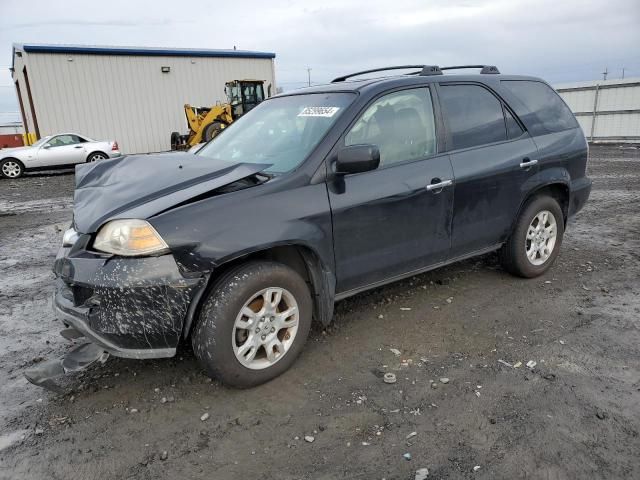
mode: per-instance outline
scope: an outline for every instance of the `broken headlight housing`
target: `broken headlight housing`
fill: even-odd
[[[113,220],[103,225],[99,230],[93,244],[93,249],[103,252],[124,256],[139,256],[164,253],[168,251],[168,246],[157,232],[152,225],[143,220],[135,219],[125,219],[121,220]]]
[[[79,235],[74,228],[69,228],[64,232],[62,241],[63,247],[72,247],[78,239]]]

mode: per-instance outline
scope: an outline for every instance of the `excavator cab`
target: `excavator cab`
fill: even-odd
[[[265,97],[264,92],[264,82],[252,80],[234,80],[225,84],[225,90],[230,105],[232,109],[232,115],[234,120],[246,113],[263,101]]]

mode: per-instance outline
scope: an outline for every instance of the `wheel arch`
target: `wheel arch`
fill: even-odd
[[[11,160],[15,161],[19,163],[24,167],[24,163],[19,159],[15,157],[9,156],[4,157],[0,158],[0,162],[2,162],[6,160]]]
[[[87,156],[85,160],[85,162],[88,162],[92,155],[96,154],[98,153],[103,155],[108,159],[110,158],[108,154],[105,152],[101,150],[92,150]]]
[[[194,297],[184,322],[182,337],[186,339],[191,331],[195,320],[200,313],[202,306],[208,295],[228,271],[244,263],[257,260],[272,261],[284,264],[298,273],[308,285],[313,304],[313,319],[325,326],[329,324],[333,316],[333,310],[335,294],[335,276],[324,264],[317,252],[308,246],[300,244],[279,244],[254,250],[227,260],[216,266],[203,287]]]
[[[514,219],[509,233],[513,232],[518,219],[526,205],[531,199],[537,196],[546,194],[557,200],[563,213],[563,222],[566,227],[568,217],[570,198],[570,188],[568,182],[557,180],[551,180],[549,181],[538,185],[527,192],[518,208],[517,214]]]
[[[15,157],[8,156],[6,157],[0,158],[0,163],[5,162],[3,161],[11,160],[16,162],[21,165],[23,172],[27,170],[26,169],[24,162],[23,162],[19,159]]]

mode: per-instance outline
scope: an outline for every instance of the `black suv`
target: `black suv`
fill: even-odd
[[[505,270],[526,278],[543,274],[557,258],[567,219],[583,208],[592,184],[585,174],[589,146],[571,111],[548,84],[536,78],[500,74],[494,66],[478,66],[480,74],[443,75],[443,71],[464,67],[404,66],[361,72],[335,79],[331,84],[299,90],[266,100],[193,155],[185,153],[126,157],[77,166],[73,227],[66,234],[54,268],[57,278],[55,308],[68,329],[64,331],[66,338],[86,337],[87,343],[80,345],[81,362],[64,359],[73,369],[108,353],[121,357],[149,358],[174,356],[179,341],[190,338],[197,358],[209,374],[233,386],[247,387],[262,383],[286,371],[303,348],[313,319],[326,325],[332,319],[334,302],[369,289],[473,256],[498,249]],[[356,76],[401,68],[410,73],[381,78],[348,80]]]

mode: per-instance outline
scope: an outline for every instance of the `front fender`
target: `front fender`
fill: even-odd
[[[254,252],[283,245],[301,245],[315,252],[327,269],[334,271],[333,245],[330,210],[325,183],[288,189],[266,189],[264,185],[209,198],[165,212],[149,220],[169,246],[183,270],[197,272],[212,271],[218,266]]]

